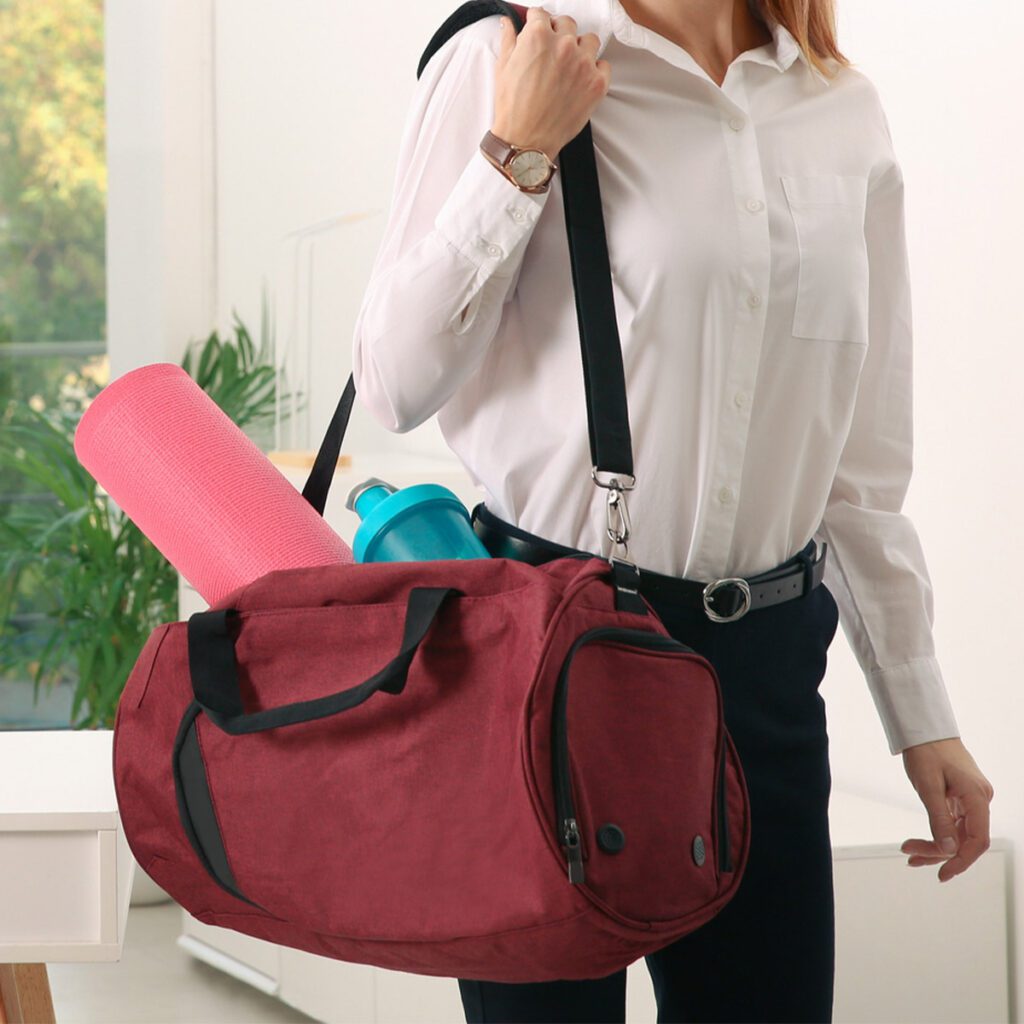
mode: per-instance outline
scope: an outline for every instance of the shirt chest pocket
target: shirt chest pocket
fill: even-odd
[[[795,229],[799,264],[792,332],[797,337],[867,344],[868,340],[868,258],[864,228],[867,176],[827,174],[811,175],[782,175],[781,179]]]

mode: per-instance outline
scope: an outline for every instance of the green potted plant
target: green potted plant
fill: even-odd
[[[22,498],[0,513],[0,675],[31,676],[36,703],[40,686],[55,684],[70,675],[74,683],[71,728],[112,728],[121,691],[148,635],[158,624],[178,618],[178,578],[176,570],[115,504],[78,461],[73,449],[74,432],[82,412],[104,383],[83,372],[77,392],[55,408],[44,411],[19,402],[0,412],[0,467],[15,471],[23,482]],[[214,330],[205,340],[190,343],[180,364],[239,427],[252,434],[273,421],[277,375],[268,354],[267,310],[264,297],[261,346],[257,350],[246,328],[235,313],[234,337],[222,340]]]

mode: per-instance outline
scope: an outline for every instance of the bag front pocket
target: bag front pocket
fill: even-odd
[[[534,790],[539,796],[541,819],[568,885],[575,886],[614,920],[636,927],[664,926],[684,918],[712,900],[718,892],[723,873],[733,871],[725,796],[725,742],[720,691],[714,669],[701,655],[673,638],[646,630],[621,627],[597,627],[577,636],[561,665],[546,713],[535,722],[528,739]]]
[[[782,175],[781,179],[796,231],[799,265],[792,333],[797,337],[868,344],[868,256],[864,229],[867,177],[859,175],[818,174],[814,175]]]

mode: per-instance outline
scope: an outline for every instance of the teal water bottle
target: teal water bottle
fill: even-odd
[[[469,511],[451,490],[439,484],[419,484],[400,489],[378,478],[372,477],[353,487],[346,500],[346,508],[355,511],[363,521],[354,535],[353,550],[355,562],[412,561],[463,558],[490,558],[490,553],[473,530]]]

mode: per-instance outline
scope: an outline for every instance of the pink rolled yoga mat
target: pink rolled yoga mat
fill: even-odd
[[[255,444],[181,367],[172,363],[152,363],[127,372],[103,388],[79,420],[73,447],[80,462],[157,548],[211,606],[239,587],[275,569],[355,562],[352,550]]]

